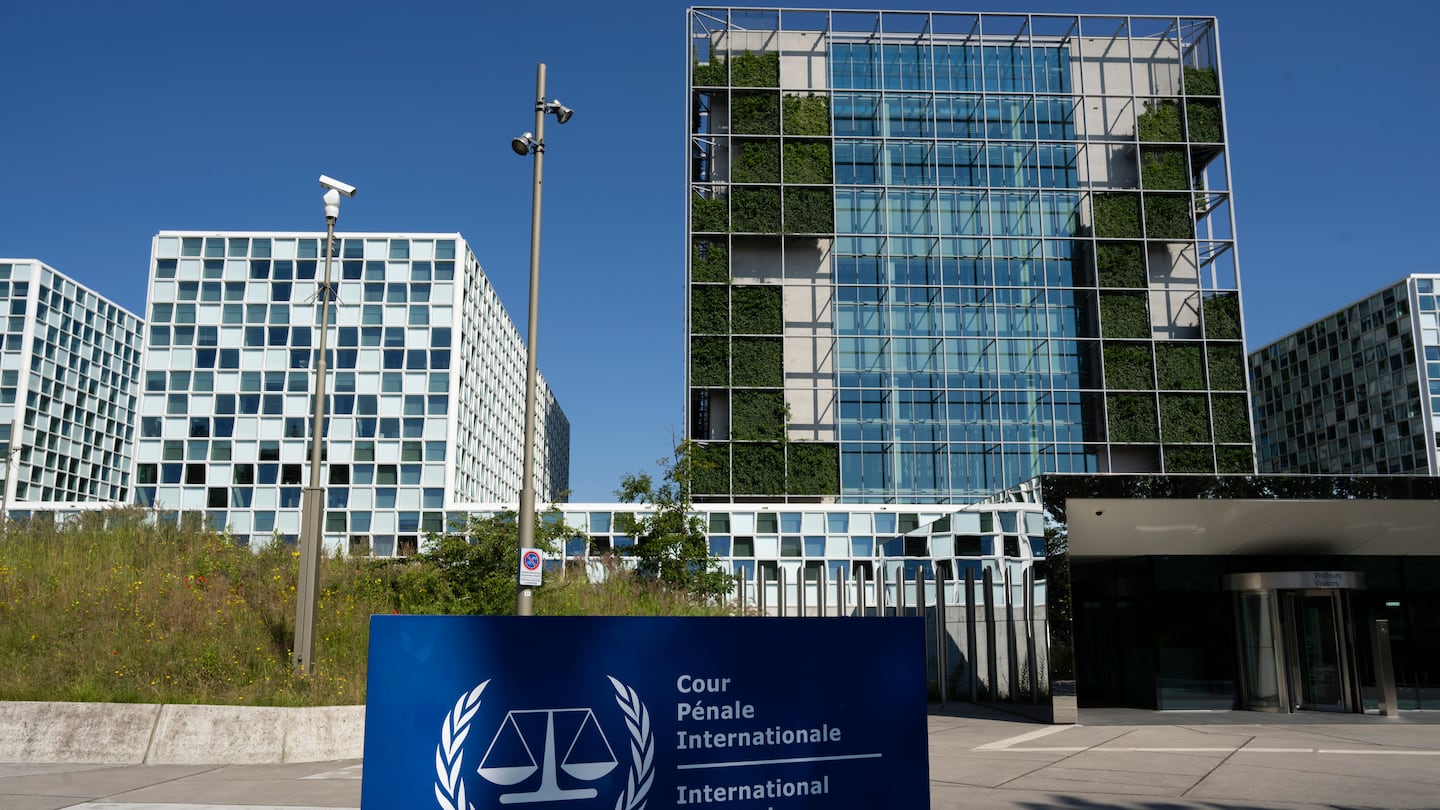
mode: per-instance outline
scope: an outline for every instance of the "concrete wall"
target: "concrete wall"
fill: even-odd
[[[281,708],[271,707],[40,702],[0,702],[0,762],[23,763],[185,764],[260,764],[328,761],[363,757],[365,706]]]

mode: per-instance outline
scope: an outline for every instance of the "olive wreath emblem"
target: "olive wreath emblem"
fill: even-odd
[[[481,704],[481,696],[491,680],[486,680],[471,690],[460,695],[442,723],[441,738],[435,754],[436,781],[434,785],[436,799],[443,810],[476,810],[467,797],[465,783],[460,773],[463,756],[463,745],[469,734],[471,722]],[[626,719],[626,725],[631,737],[631,765],[624,790],[617,799],[615,810],[644,810],[648,792],[653,785],[655,748],[649,713],[635,690],[611,676],[607,676],[616,692],[616,701]]]

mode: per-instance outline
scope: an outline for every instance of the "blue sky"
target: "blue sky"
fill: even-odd
[[[536,62],[548,63],[548,93],[578,111],[565,127],[547,124],[539,362],[572,422],[572,500],[609,500],[623,473],[652,469],[682,429],[682,370],[685,3],[650,0],[609,3],[580,0],[511,4],[472,1],[224,2],[17,0],[0,6],[0,257],[39,259],[143,315],[150,239],[157,230],[324,230],[319,173],[356,183],[361,193],[342,205],[339,231],[458,231],[467,238],[522,331],[527,303],[531,162],[511,153],[509,139],[532,126]],[[1431,37],[1440,25],[1440,1],[1398,0],[1367,6],[1319,0],[1297,15],[1290,4],[1254,2],[1037,2],[950,6],[946,10],[1209,15],[1218,16],[1248,344],[1252,350],[1408,273],[1438,270],[1428,245],[1437,229],[1426,189],[1440,188],[1440,163],[1433,159],[1440,115]],[[914,2],[868,8],[916,8]]]

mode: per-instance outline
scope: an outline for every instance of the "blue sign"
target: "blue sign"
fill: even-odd
[[[905,810],[929,807],[924,632],[919,618],[812,619],[736,618],[374,616],[371,628],[361,810],[408,808],[475,810],[513,804],[545,808],[639,810],[643,808],[840,808]]]

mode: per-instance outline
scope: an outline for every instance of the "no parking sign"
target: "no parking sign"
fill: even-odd
[[[534,549],[524,549],[521,554],[519,572],[519,585],[524,586],[540,586],[542,582],[542,560],[540,552]]]

